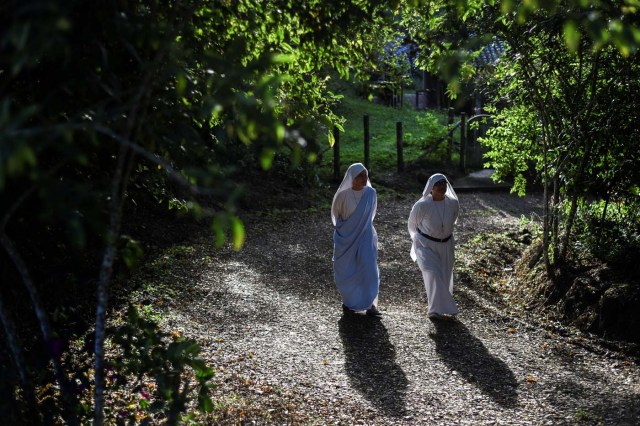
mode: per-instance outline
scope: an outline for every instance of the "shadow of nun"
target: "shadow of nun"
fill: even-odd
[[[465,380],[476,385],[480,390],[502,406],[513,407],[517,405],[517,381],[514,374],[504,362],[490,353],[480,340],[471,334],[465,325],[457,321],[434,321],[435,332],[430,332],[429,336],[435,341],[437,353],[447,367],[456,372]]]
[[[364,316],[352,317],[343,316],[339,321],[339,332],[343,345],[345,357],[345,369],[352,386],[358,391],[379,410],[392,417],[398,417],[406,415],[406,403],[405,398],[408,381],[400,366],[395,361],[395,348],[390,342],[388,333],[384,325],[380,320],[369,318]]]

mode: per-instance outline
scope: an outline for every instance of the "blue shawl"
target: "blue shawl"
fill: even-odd
[[[373,225],[373,209],[376,198],[376,191],[371,187],[364,187],[365,192],[352,215],[346,220],[337,220],[333,236],[334,242],[333,266],[336,285],[342,297],[344,305],[353,310],[365,310],[371,306],[378,294],[379,288],[379,269],[377,263],[377,234]]]

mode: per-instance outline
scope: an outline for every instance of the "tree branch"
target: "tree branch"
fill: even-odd
[[[8,237],[4,230],[0,230],[0,243],[7,253],[17,269],[28,292],[38,320],[45,345],[48,351],[53,364],[55,377],[61,387],[63,402],[67,416],[68,423],[74,425],[78,423],[77,417],[75,413],[75,407],[72,406],[74,397],[59,358],[53,351],[53,336],[49,318],[43,306],[34,282],[30,275],[28,267],[20,255],[12,240]]]

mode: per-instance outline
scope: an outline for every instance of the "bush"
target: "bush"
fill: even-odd
[[[137,417],[142,420],[150,421],[155,417],[165,418],[168,424],[177,424],[184,412],[189,408],[191,401],[196,400],[198,409],[204,412],[212,411],[213,405],[209,396],[210,382],[215,373],[200,356],[200,347],[195,341],[177,336],[171,336],[161,331],[156,322],[142,318],[135,307],[129,306],[126,323],[114,330],[113,341],[117,346],[115,351],[116,355],[110,362],[110,376],[114,378],[111,388],[107,391],[112,395],[122,389],[133,390],[129,397],[118,401],[110,407],[110,416],[114,420]]]
[[[618,264],[636,265],[640,249],[640,222],[639,218],[640,202],[629,200],[625,202],[612,203],[603,200],[597,201],[585,201],[580,205],[576,216],[575,233],[577,243],[583,246],[597,258],[603,261]]]

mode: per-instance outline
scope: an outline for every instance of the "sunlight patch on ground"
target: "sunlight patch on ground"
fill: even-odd
[[[291,244],[286,246],[287,251],[292,255],[307,255],[306,251],[304,246],[298,243],[299,244]]]
[[[223,266],[223,270],[221,274],[220,273],[214,274],[214,279],[211,283],[212,290],[221,290],[221,286],[229,293],[237,295],[254,295],[258,289],[260,280],[260,274],[250,269],[246,264],[239,262],[229,262]]]

